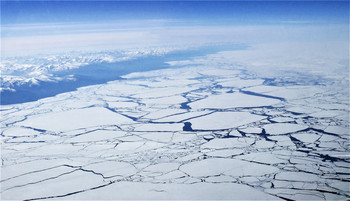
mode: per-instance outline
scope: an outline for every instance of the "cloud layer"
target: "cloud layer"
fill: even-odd
[[[52,52],[50,53],[75,50],[104,50],[151,47],[162,46],[182,46],[190,44],[195,45],[213,43],[243,43],[248,44],[282,42],[302,42],[325,41],[348,41],[348,25],[313,25],[309,26],[290,24],[281,25],[217,26],[191,26],[187,25],[167,26],[169,25],[161,26],[162,21],[152,22],[147,21],[143,26],[135,24],[131,26],[116,24],[87,24],[74,26],[72,25],[56,25],[38,24],[31,26],[26,25],[13,27],[9,26],[5,27],[4,32],[11,36],[2,38],[2,46],[1,50],[2,56],[16,56]],[[18,31],[29,34],[17,35],[9,33]],[[32,34],[38,30],[42,30],[42,34]],[[52,30],[60,30],[55,32]],[[138,24],[143,24],[139,21]]]

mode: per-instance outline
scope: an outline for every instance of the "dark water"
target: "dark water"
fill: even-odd
[[[241,93],[248,95],[250,95],[262,97],[275,99],[283,101],[285,101],[285,99],[280,97],[273,96],[267,95],[262,94],[249,91],[240,90]]]
[[[231,45],[226,45],[206,46],[198,48],[194,48],[183,51],[174,51],[164,55],[158,56],[146,56],[127,61],[124,61],[112,63],[102,63],[83,66],[79,68],[67,71],[62,71],[53,73],[55,76],[62,77],[69,75],[74,75],[75,80],[65,80],[58,82],[40,82],[39,85],[28,85],[14,86],[15,92],[7,91],[1,92],[1,105],[15,104],[33,101],[48,97],[54,96],[58,94],[75,90],[80,87],[98,84],[102,84],[110,81],[122,79],[121,76],[134,72],[141,72],[160,69],[170,68],[171,66],[165,62],[169,61],[184,60],[199,56],[203,56],[221,51],[230,50],[239,50],[247,48],[247,46],[241,45]]]

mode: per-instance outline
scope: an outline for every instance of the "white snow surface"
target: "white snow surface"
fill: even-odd
[[[54,112],[46,114],[43,114],[32,117],[30,117],[26,120],[22,122],[18,123],[18,125],[53,131],[57,132],[62,131],[73,130],[81,128],[93,127],[97,126],[110,125],[119,125],[133,122],[132,120],[119,114],[113,112],[101,107],[94,107],[92,108],[80,109],[72,110],[61,112]]]
[[[211,108],[223,109],[241,107],[257,107],[273,105],[279,103],[280,101],[275,99],[267,98],[256,96],[247,95],[240,93],[226,93],[228,94],[215,95],[209,96],[209,97],[189,104],[190,107],[194,109]]]
[[[208,199],[213,200],[262,200],[260,199],[269,200],[281,200],[280,198],[263,193],[253,188],[238,184],[227,184],[223,183],[219,184],[204,183],[188,184],[161,184],[137,182],[118,182],[103,188],[98,189],[92,192],[87,191],[80,195],[74,195],[69,199],[91,199],[114,200],[137,200],[141,199],[152,200],[204,200]],[[129,190],[133,188],[133,192]]]
[[[248,175],[261,176],[266,174],[270,174],[278,171],[278,168],[272,166],[250,163],[245,161],[234,159],[223,159],[216,158],[212,159],[207,159],[187,164],[180,166],[180,170],[185,172],[190,175],[194,177],[198,177],[213,176],[223,174],[233,176],[241,176]]]
[[[281,134],[292,133],[303,130],[308,128],[308,126],[304,125],[297,124],[285,123],[274,123],[272,124],[268,124],[263,126],[263,127],[266,131],[266,133],[273,135],[279,135]]]
[[[238,126],[250,123],[264,119],[266,117],[251,114],[247,112],[217,112],[215,113],[206,115],[206,116],[199,117],[197,118],[191,119],[192,127],[193,129],[204,130],[215,130],[231,128],[238,127]]]
[[[347,200],[350,192],[345,181],[349,172],[349,118],[348,78],[344,78],[341,61],[329,61],[329,57],[319,57],[321,63],[314,57],[287,58],[280,56],[267,57],[274,50],[261,45],[240,51],[227,51],[183,61],[173,61],[168,63],[178,68],[132,73],[119,80],[97,85],[83,87],[75,91],[31,102],[1,107],[1,200],[53,199],[58,200],[130,200],[144,199],[149,200],[176,199],[183,200],[278,200],[284,198],[293,200],[310,199],[326,200],[330,199]],[[239,90],[255,92],[249,96]],[[192,125],[184,131],[185,121]],[[269,96],[285,98],[280,100]],[[301,80],[300,73],[306,74]],[[315,85],[315,80],[321,84]]]

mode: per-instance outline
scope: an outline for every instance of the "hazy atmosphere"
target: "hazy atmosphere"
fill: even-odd
[[[349,1],[344,1],[1,1],[1,178],[1,200],[247,200],[346,200],[350,198],[349,113]]]

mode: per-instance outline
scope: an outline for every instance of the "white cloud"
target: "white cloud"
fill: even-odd
[[[2,37],[2,56],[30,54],[76,50],[97,50],[114,49],[137,48],[156,46],[173,45],[181,46],[191,44],[201,44],[221,42],[243,43],[248,44],[279,42],[307,41],[348,40],[348,25],[332,25],[326,26],[320,25],[314,26],[296,25],[290,26],[286,25],[236,26],[169,26],[169,22],[160,21],[146,22],[142,25],[139,23],[134,22],[130,24],[113,23],[105,24],[83,24],[75,26],[71,24],[67,25],[43,25],[43,29],[47,29],[51,30],[38,35],[33,34],[17,36],[17,35]],[[33,25],[33,27],[27,27],[27,30],[40,29],[40,25]],[[162,27],[162,23],[167,24]]]

